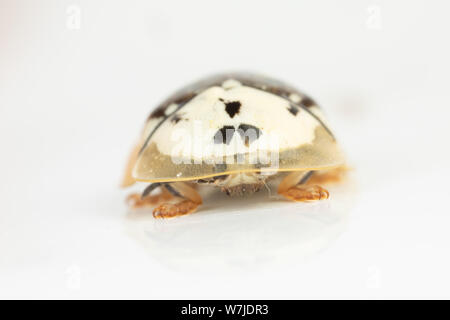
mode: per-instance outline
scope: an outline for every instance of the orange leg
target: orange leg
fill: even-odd
[[[305,184],[310,185],[314,184],[318,184],[333,183],[338,182],[344,179],[346,174],[349,169],[344,166],[340,166],[342,167],[334,168],[335,169],[317,171],[307,180]]]
[[[282,195],[286,198],[295,201],[312,201],[328,199],[329,197],[329,192],[324,188],[318,185],[304,184],[299,184],[299,182],[309,173],[300,171],[298,172],[293,172],[287,175],[280,183],[278,189],[278,193]]]
[[[164,203],[160,205],[153,210],[153,216],[156,218],[167,218],[179,216],[188,214],[194,212],[197,208],[202,202],[202,200],[200,196],[194,188],[187,183],[181,182],[170,183],[170,188],[175,192],[177,197],[185,199],[175,204],[169,203]]]
[[[155,205],[163,201],[167,201],[173,198],[172,194],[166,189],[165,188],[161,188],[161,193],[154,195],[149,195],[144,197],[143,198],[141,194],[135,193],[129,195],[126,200],[129,205],[133,208],[153,207]]]
[[[189,200],[184,200],[174,204],[169,203],[165,203],[160,205],[152,211],[155,218],[169,218],[188,214],[194,212],[199,205],[199,204],[193,202]]]
[[[306,201],[311,201],[324,200],[329,198],[329,192],[321,186],[315,185],[299,185],[291,188],[281,194],[288,199],[295,201],[301,202]]]

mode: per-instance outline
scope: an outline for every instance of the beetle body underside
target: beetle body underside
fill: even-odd
[[[245,196],[259,191],[265,186],[268,180],[280,177],[281,173],[269,175],[255,172],[251,173],[245,172],[240,173],[216,176],[206,179],[201,179],[184,182],[164,182],[151,184],[146,188],[142,194],[133,194],[128,198],[131,202],[132,207],[137,208],[149,206],[154,206],[161,202],[166,202],[156,207],[153,212],[154,217],[162,218],[173,217],[190,213],[196,210],[198,206],[202,203],[202,199],[195,187],[195,184],[212,186],[217,187],[230,196]],[[295,201],[312,201],[328,199],[329,195],[328,191],[318,184],[340,181],[347,168],[343,167],[338,167],[330,170],[310,171],[297,171],[291,172],[284,176],[278,186],[278,193],[288,199]],[[149,194],[157,188],[161,188],[161,192],[155,195]],[[171,202],[173,198],[180,198],[183,200],[172,204]]]

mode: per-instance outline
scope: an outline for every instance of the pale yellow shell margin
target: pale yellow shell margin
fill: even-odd
[[[220,173],[201,176],[196,177],[178,178],[156,179],[135,179],[136,181],[149,183],[168,182],[193,181],[201,179],[205,179],[223,175],[228,175],[241,173],[270,172],[276,172],[274,173],[283,172],[303,171],[307,171],[328,170],[338,168],[343,166],[343,164],[339,164],[341,165],[337,165],[326,167],[321,167],[313,168],[315,167],[307,168],[279,168],[275,170],[270,168],[252,169],[243,170],[225,171]]]
[[[132,176],[132,172],[134,168],[136,162],[138,158],[140,149],[141,149],[142,143],[137,143],[134,147],[131,152],[128,159],[124,174],[121,182],[120,187],[124,188],[133,185],[136,181],[136,179]]]
[[[279,152],[278,161],[270,165],[257,166],[247,161],[243,163],[232,163],[225,166],[208,164],[208,162],[196,164],[192,163],[174,163],[169,155],[165,155],[160,153],[155,143],[149,144],[139,156],[135,164],[132,176],[136,181],[155,182],[186,181],[198,180],[198,179],[243,172],[277,172],[321,170],[332,169],[343,165],[345,161],[342,153],[335,140],[322,126],[317,126],[315,132],[315,140],[310,144],[308,143],[292,149],[286,149]],[[251,157],[247,154],[245,161]]]

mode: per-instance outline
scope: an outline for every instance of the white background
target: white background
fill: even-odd
[[[449,84],[450,64],[448,4],[441,1],[135,1],[0,1],[0,298],[450,298],[450,260],[449,154],[450,123]],[[197,214],[165,221],[154,221],[149,212],[130,213],[123,201],[129,191],[118,188],[126,158],[150,110],[173,90],[204,75],[227,70],[257,71],[293,84],[315,98],[323,106],[353,169],[347,182],[330,188],[331,200],[309,205],[273,200],[264,192],[250,199],[231,200],[216,192],[205,198],[205,204]]]

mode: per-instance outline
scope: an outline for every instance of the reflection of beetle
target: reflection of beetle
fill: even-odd
[[[217,186],[230,195],[240,195],[260,190],[268,178],[283,172],[289,172],[279,184],[278,193],[293,201],[306,201],[328,199],[328,191],[316,184],[337,179],[343,171],[343,157],[320,109],[313,100],[297,90],[283,83],[260,76],[244,74],[228,74],[212,77],[196,83],[177,92],[152,112],[146,123],[139,143],[131,155],[122,186],[128,186],[138,181],[151,183],[141,195],[135,194],[128,197],[133,207],[143,207],[176,197],[183,199],[177,203],[162,203],[153,211],[154,217],[171,217],[192,212],[203,202],[192,184],[205,184]],[[162,188],[162,193],[155,195],[149,195],[155,188]]]

